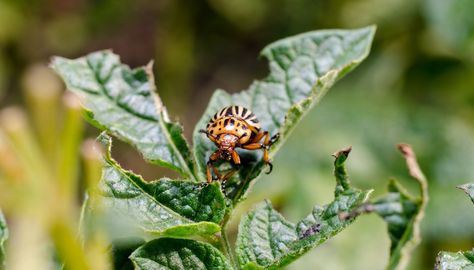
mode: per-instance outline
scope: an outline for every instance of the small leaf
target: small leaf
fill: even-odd
[[[232,269],[230,264],[220,251],[209,244],[192,240],[165,238],[161,238],[147,243],[136,250],[130,257],[135,265],[135,269],[144,270],[158,269],[181,270],[203,270],[212,269],[221,270]]]
[[[474,250],[466,252],[440,252],[437,257],[436,260],[435,270],[474,270]]]
[[[222,220],[225,212],[224,196],[220,190],[220,183],[214,183],[203,188],[198,183],[187,181],[173,180],[164,178],[150,183],[145,182],[141,177],[123,169],[110,157],[111,138],[103,134],[99,140],[107,142],[108,146],[102,178],[99,184],[99,193],[103,196],[101,200],[116,223],[119,216],[126,228],[130,227],[142,232],[163,236],[183,237],[197,235],[210,235],[220,231],[220,226],[216,224]]]
[[[0,269],[4,269],[5,265],[5,254],[6,256],[5,249],[5,243],[8,238],[8,231],[7,224],[2,212],[0,210]]]
[[[67,88],[80,96],[87,111],[86,115],[90,121],[101,129],[107,131],[137,148],[146,160],[178,171],[186,178],[195,180],[194,163],[187,143],[182,133],[182,127],[178,124],[170,121],[166,110],[156,92],[151,65],[134,69],[120,63],[119,57],[110,51],[99,51],[74,60],[58,57],[54,57],[51,65],[65,81]]]
[[[418,197],[413,197],[395,180],[390,181],[388,187],[388,193],[373,203],[373,210],[384,219],[387,224],[391,242],[390,253],[390,260],[387,269],[405,269],[410,259],[411,253],[421,240],[420,235],[420,224],[424,214],[424,210],[428,201],[427,186],[427,182],[417,163],[415,154],[409,145],[401,144],[399,148],[406,160],[410,175],[418,182],[420,189],[420,193]]]
[[[350,150],[346,149],[335,154],[335,168],[336,184],[334,201],[324,207],[315,206],[312,213],[296,224],[289,222],[274,209],[269,201],[262,202],[252,211],[242,218],[239,227],[236,250],[240,266],[245,269],[277,269],[293,261],[310,249],[321,244],[341,231],[355,220],[354,218],[341,218],[341,214],[349,212],[360,206],[367,198],[371,191],[362,191],[351,187],[344,167],[344,163]]]
[[[330,30],[309,32],[281,40],[269,45],[262,51],[262,55],[269,60],[270,70],[270,75],[263,80],[254,82],[249,89],[236,94],[229,94],[221,90],[215,92],[204,114],[195,128],[193,137],[194,147],[194,152],[201,178],[205,178],[206,161],[216,148],[212,142],[199,132],[216,112],[227,105],[240,105],[252,110],[260,121],[263,129],[273,135],[279,132],[281,136],[269,153],[273,156],[279,147],[286,139],[297,123],[324,95],[335,82],[354,68],[367,57],[376,27],[368,27],[354,30]],[[245,195],[253,179],[260,175],[263,165],[260,151],[241,151],[242,167],[235,179],[226,184],[228,194],[236,202]]]

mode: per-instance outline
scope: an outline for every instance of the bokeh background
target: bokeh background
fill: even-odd
[[[454,186],[474,180],[474,0],[272,0],[209,0],[205,1],[177,0],[140,0],[134,1],[100,0],[0,0],[0,101],[2,107],[13,104],[24,105],[24,85],[38,85],[38,92],[53,79],[46,76],[32,76],[32,68],[47,64],[51,56],[78,57],[95,50],[111,48],[122,57],[122,61],[134,67],[154,59],[156,80],[159,93],[171,115],[182,123],[188,139],[214,90],[220,88],[233,92],[245,89],[254,79],[263,78],[267,72],[266,61],[258,58],[259,52],[266,44],[281,38],[307,31],[326,28],[353,28],[376,24],[378,28],[371,54],[361,66],[338,83],[321,102],[300,124],[274,160],[275,167],[273,173],[260,179],[246,202],[238,208],[242,213],[266,197],[293,222],[307,215],[316,203],[323,204],[332,200],[333,184],[331,154],[342,147],[353,145],[353,151],[348,163],[348,170],[355,185],[361,188],[375,188],[374,197],[384,193],[388,178],[398,178],[415,193],[416,187],[409,178],[403,160],[394,147],[399,141],[412,144],[430,184],[430,200],[422,227],[423,242],[416,250],[409,269],[433,269],[434,259],[439,250],[467,250],[474,246],[474,210],[468,198]],[[383,221],[374,215],[366,215],[345,231],[291,265],[286,269],[383,269],[388,259],[389,241]],[[133,149],[117,142],[113,154],[125,168],[131,169],[150,180],[165,176],[174,176],[173,172],[145,164]],[[98,131],[88,126],[88,136],[95,137]],[[238,224],[238,215],[232,222]]]

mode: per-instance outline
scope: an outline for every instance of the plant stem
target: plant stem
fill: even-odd
[[[230,215],[226,213],[222,227],[221,238],[220,237],[221,245],[224,250],[224,252],[230,260],[231,264],[234,268],[234,269],[238,269],[238,265],[230,244],[230,243],[227,237],[227,224],[229,220]]]

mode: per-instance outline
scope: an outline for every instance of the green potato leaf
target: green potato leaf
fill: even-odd
[[[113,218],[113,223],[121,232],[125,231],[150,234],[156,236],[162,236],[185,237],[199,235],[211,235],[221,230],[218,224],[222,219],[225,212],[224,196],[221,191],[220,186],[217,182],[202,188],[198,183],[189,181],[173,180],[165,178],[146,183],[140,176],[123,169],[110,157],[111,138],[104,134],[99,139],[109,145],[104,158],[105,162],[101,180],[99,184],[98,191],[101,196],[101,202],[107,210],[107,215]]]
[[[415,154],[409,145],[401,144],[399,148],[405,157],[410,174],[417,182],[420,188],[420,194],[416,197],[411,196],[396,180],[390,180],[388,187],[388,193],[373,203],[372,210],[382,217],[387,224],[389,236],[391,241],[390,254],[390,260],[387,269],[405,269],[410,259],[411,253],[421,240],[420,235],[420,225],[428,199],[427,182],[417,163]]]
[[[474,248],[472,251],[462,252],[440,252],[437,257],[436,261],[435,270],[474,270]]]
[[[347,149],[336,153],[335,166],[336,185],[334,201],[324,206],[315,206],[313,212],[296,224],[289,222],[273,208],[270,202],[266,201],[260,204],[252,211],[242,218],[239,227],[236,248],[239,264],[243,269],[278,269],[301,256],[310,249],[319,245],[340,232],[355,220],[355,218],[343,218],[342,214],[350,212],[357,208],[366,201],[371,191],[364,191],[351,187],[344,165],[344,163],[351,149]]]
[[[471,251],[447,252],[443,251],[438,254],[436,261],[435,270],[474,270],[474,247]],[[470,198],[474,204],[474,183],[468,183],[457,187],[464,191]]]
[[[229,270],[233,269],[230,264],[221,252],[209,244],[192,240],[165,238],[161,238],[149,242],[134,251],[130,257],[134,264],[136,269],[141,270],[161,269],[178,270],[206,270],[210,269],[223,270]]]
[[[458,188],[464,191],[470,198],[473,203],[474,203],[474,183],[469,183],[467,184],[466,184],[458,186]]]
[[[195,128],[193,137],[195,158],[197,163],[200,176],[205,179],[206,163],[210,155],[216,150],[216,146],[203,134],[198,131],[204,128],[213,115],[222,108],[229,105],[241,105],[253,111],[261,123],[263,129],[273,135],[280,132],[280,138],[269,152],[272,157],[299,121],[325,94],[335,82],[357,66],[367,57],[375,31],[374,26],[353,30],[328,30],[309,32],[291,37],[272,43],[263,50],[261,55],[269,61],[270,73],[265,79],[253,82],[249,89],[235,94],[230,94],[222,90],[217,90],[212,97],[204,114]],[[251,183],[261,172],[263,165],[261,151],[239,151],[243,165],[236,176],[227,183],[226,193],[233,199],[234,203],[244,197]]]
[[[8,231],[7,224],[2,212],[0,210],[0,269],[4,269],[5,265],[5,243],[8,238]]]
[[[87,118],[95,125],[134,146],[143,156],[147,161],[173,169],[179,172],[187,179],[196,180],[194,169],[195,165],[187,143],[182,133],[182,127],[177,123],[170,121],[166,110],[156,92],[152,70],[152,65],[131,69],[127,66],[120,63],[119,57],[110,51],[99,51],[77,59],[72,60],[59,57],[53,58],[51,65],[63,79],[68,89],[80,96],[86,111]]]

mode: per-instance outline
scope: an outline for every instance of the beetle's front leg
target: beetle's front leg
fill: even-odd
[[[211,167],[214,172],[217,178],[218,176],[219,180],[221,177],[220,173],[217,170],[213,163],[219,158],[220,154],[219,150],[216,150],[209,158],[206,168],[207,184],[209,184],[212,182],[212,178]]]
[[[231,171],[227,173],[221,178],[222,182],[224,182],[235,174],[235,172],[237,172],[241,164],[240,157],[237,152],[235,150],[231,152],[231,154],[232,160],[235,166],[235,167],[231,169]]]

